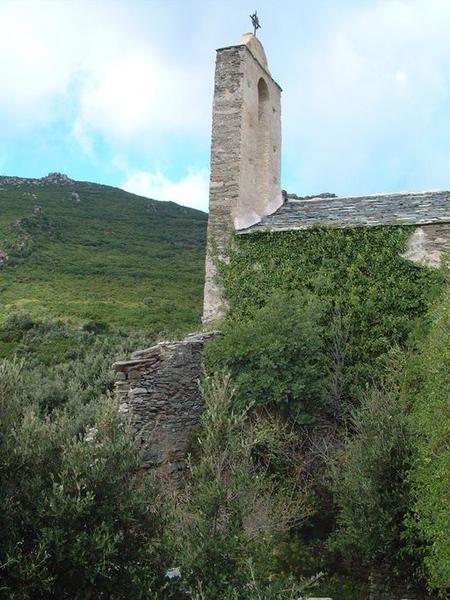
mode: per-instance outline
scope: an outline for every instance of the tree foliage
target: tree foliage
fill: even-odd
[[[346,383],[341,395],[358,397],[359,391],[374,379],[383,377],[385,358],[393,346],[405,347],[415,321],[426,313],[443,286],[443,275],[436,270],[416,265],[400,256],[413,229],[409,227],[392,226],[388,227],[365,227],[350,229],[326,229],[316,228],[311,230],[256,234],[249,236],[237,236],[234,241],[235,249],[230,249],[230,262],[220,264],[220,271],[229,307],[228,319],[240,321],[253,318],[257,311],[268,303],[274,293],[297,294],[313,293],[324,305],[321,323],[324,327],[326,347],[331,348],[335,332],[331,326],[337,314],[342,322],[351,325],[351,338],[343,367],[342,380]]]
[[[30,403],[24,388],[20,363],[3,361],[0,365],[0,502],[2,508],[0,518],[0,540],[1,592],[9,598],[86,598],[90,597],[105,598],[149,598],[160,573],[160,548],[158,544],[162,522],[155,486],[150,476],[141,476],[136,473],[139,459],[130,435],[119,420],[116,402],[107,397],[97,402],[94,410],[83,416],[83,405],[73,402],[46,415],[36,403]]]
[[[321,320],[323,309],[311,294],[273,294],[266,305],[255,311],[252,317],[242,321],[232,320],[225,325],[222,335],[207,346],[209,368],[217,371],[224,369],[229,371],[236,389],[235,406],[244,409],[250,406],[270,405],[282,410],[297,414],[299,419],[308,421],[317,416],[324,407],[326,359],[324,354]]]
[[[430,587],[441,592],[445,598],[450,588],[450,391],[450,292],[447,291],[446,297],[434,312],[430,333],[423,341],[421,350],[411,361],[408,367],[406,384],[404,391],[404,401],[410,409],[409,425],[414,441],[414,459],[409,477],[414,493],[414,501],[409,521],[410,535],[412,539],[419,537],[423,543],[424,571]]]
[[[182,575],[181,586],[190,593],[197,593],[203,598],[237,598],[248,599],[289,597],[288,590],[299,593],[309,582],[290,582],[288,577],[280,579],[274,571],[273,550],[278,537],[303,520],[311,510],[305,489],[300,485],[295,470],[281,478],[279,464],[286,460],[290,436],[288,428],[271,417],[234,411],[229,376],[207,380],[205,397],[206,407],[195,458],[191,459],[187,488],[176,498],[171,533],[174,550]]]
[[[336,456],[332,465],[332,486],[337,507],[337,530],[334,543],[344,554],[373,569],[389,566],[390,575],[399,574],[402,564],[404,521],[410,501],[409,490],[405,476],[410,454],[410,443],[404,414],[400,404],[398,387],[390,384],[381,387],[373,387],[364,394],[359,408],[354,412],[343,448]]]

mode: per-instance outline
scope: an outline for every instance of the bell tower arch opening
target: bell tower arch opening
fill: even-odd
[[[260,122],[266,121],[267,124],[267,119],[269,99],[269,90],[264,78],[261,77],[258,82],[258,118]]]
[[[257,132],[255,138],[255,148],[254,152],[256,173],[255,174],[255,186],[261,202],[270,201],[270,180],[272,173],[270,162],[270,99],[269,89],[265,80],[262,76],[258,82],[257,86],[258,96],[258,117]]]

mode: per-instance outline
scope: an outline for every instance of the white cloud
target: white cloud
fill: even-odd
[[[202,94],[205,82],[202,77],[196,77],[195,69],[187,70],[176,64],[170,64],[167,60],[149,52],[148,48],[136,48],[116,56],[100,70],[94,73],[84,82],[80,92],[80,110],[74,125],[74,132],[78,140],[84,144],[90,132],[99,132],[109,139],[153,143],[156,137],[170,133],[182,134],[196,132],[206,132],[208,121],[204,117],[204,108]]]
[[[185,206],[202,210],[207,212],[208,204],[209,174],[206,169],[195,170],[191,169],[185,177],[177,181],[171,180],[160,171],[153,172],[143,171],[136,171],[130,174],[127,180],[121,186],[124,190],[153,199],[162,200],[173,201]]]
[[[284,185],[294,191],[307,193],[327,190],[339,193],[450,185],[450,35],[450,0],[348,0],[305,3],[285,0],[285,10],[280,11],[277,3],[261,0],[260,9],[263,25],[261,37],[268,53],[270,69],[283,88],[283,145]],[[157,157],[160,165],[170,164],[172,172],[199,159],[189,156],[190,143],[207,146],[209,137],[214,48],[231,44],[247,26],[248,11],[239,0],[216,3],[193,0],[186,2],[111,2],[107,0],[0,0],[0,128],[3,138],[13,141],[20,128],[32,137],[34,129],[50,123],[65,134],[69,130],[81,151],[80,163],[87,158],[98,165],[120,153],[131,165],[135,156],[148,158],[150,173],[157,174],[150,157]],[[291,16],[288,25],[285,21],[286,11]]]
[[[136,4],[133,9],[123,4],[97,1],[18,1],[2,0],[0,6],[0,117],[12,118],[14,127],[32,127],[63,118],[72,121],[72,133],[83,151],[92,152],[92,137],[99,133],[108,142],[152,144],[151,136],[163,136],[174,132],[181,133],[206,132],[210,121],[204,117],[209,107],[211,82],[204,72],[204,64],[191,62],[180,44],[176,45],[159,30],[161,5]],[[142,21],[146,17],[149,25],[143,28]]]
[[[65,38],[66,28],[57,27],[64,18],[65,8],[63,3],[53,3],[54,11],[43,11],[40,3],[6,2],[0,4],[0,21],[1,25],[0,40],[0,111],[15,119],[14,124],[18,126],[35,122],[39,123],[48,118],[52,110],[56,109],[56,99],[66,92],[73,71],[76,66],[75,61],[76,47],[73,46],[70,34]]]
[[[438,148],[450,157],[450,143],[443,143],[440,137],[442,130],[448,131],[450,112],[448,101],[450,94],[450,4],[447,0],[379,0],[350,7],[330,25],[328,35],[313,42],[305,56],[293,56],[292,64],[297,66],[296,80],[284,85],[284,133],[285,145],[292,171],[296,160],[298,182],[293,184],[301,191],[334,191],[338,193],[376,191],[385,187],[433,186],[433,182],[426,182],[429,158]],[[435,184],[441,185],[445,176],[450,186],[450,170]]]

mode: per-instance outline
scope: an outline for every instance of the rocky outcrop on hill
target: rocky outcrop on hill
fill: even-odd
[[[12,176],[0,176],[0,185],[3,185],[16,187],[29,186],[42,187],[50,185],[70,185],[75,183],[75,181],[71,179],[65,174],[57,172],[51,172],[46,177],[38,178],[24,178]]]

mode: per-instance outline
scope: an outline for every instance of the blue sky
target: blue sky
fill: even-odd
[[[207,202],[210,134],[215,48],[234,44],[243,32],[250,30],[249,14],[257,8],[263,25],[259,35],[265,47],[271,72],[283,88],[282,106],[283,140],[283,188],[302,195],[328,191],[341,195],[450,187],[450,0],[276,0],[238,0],[67,0],[0,0],[0,174],[39,177],[51,171],[63,171],[73,178],[109,184],[158,199],[172,200],[206,210]]]

